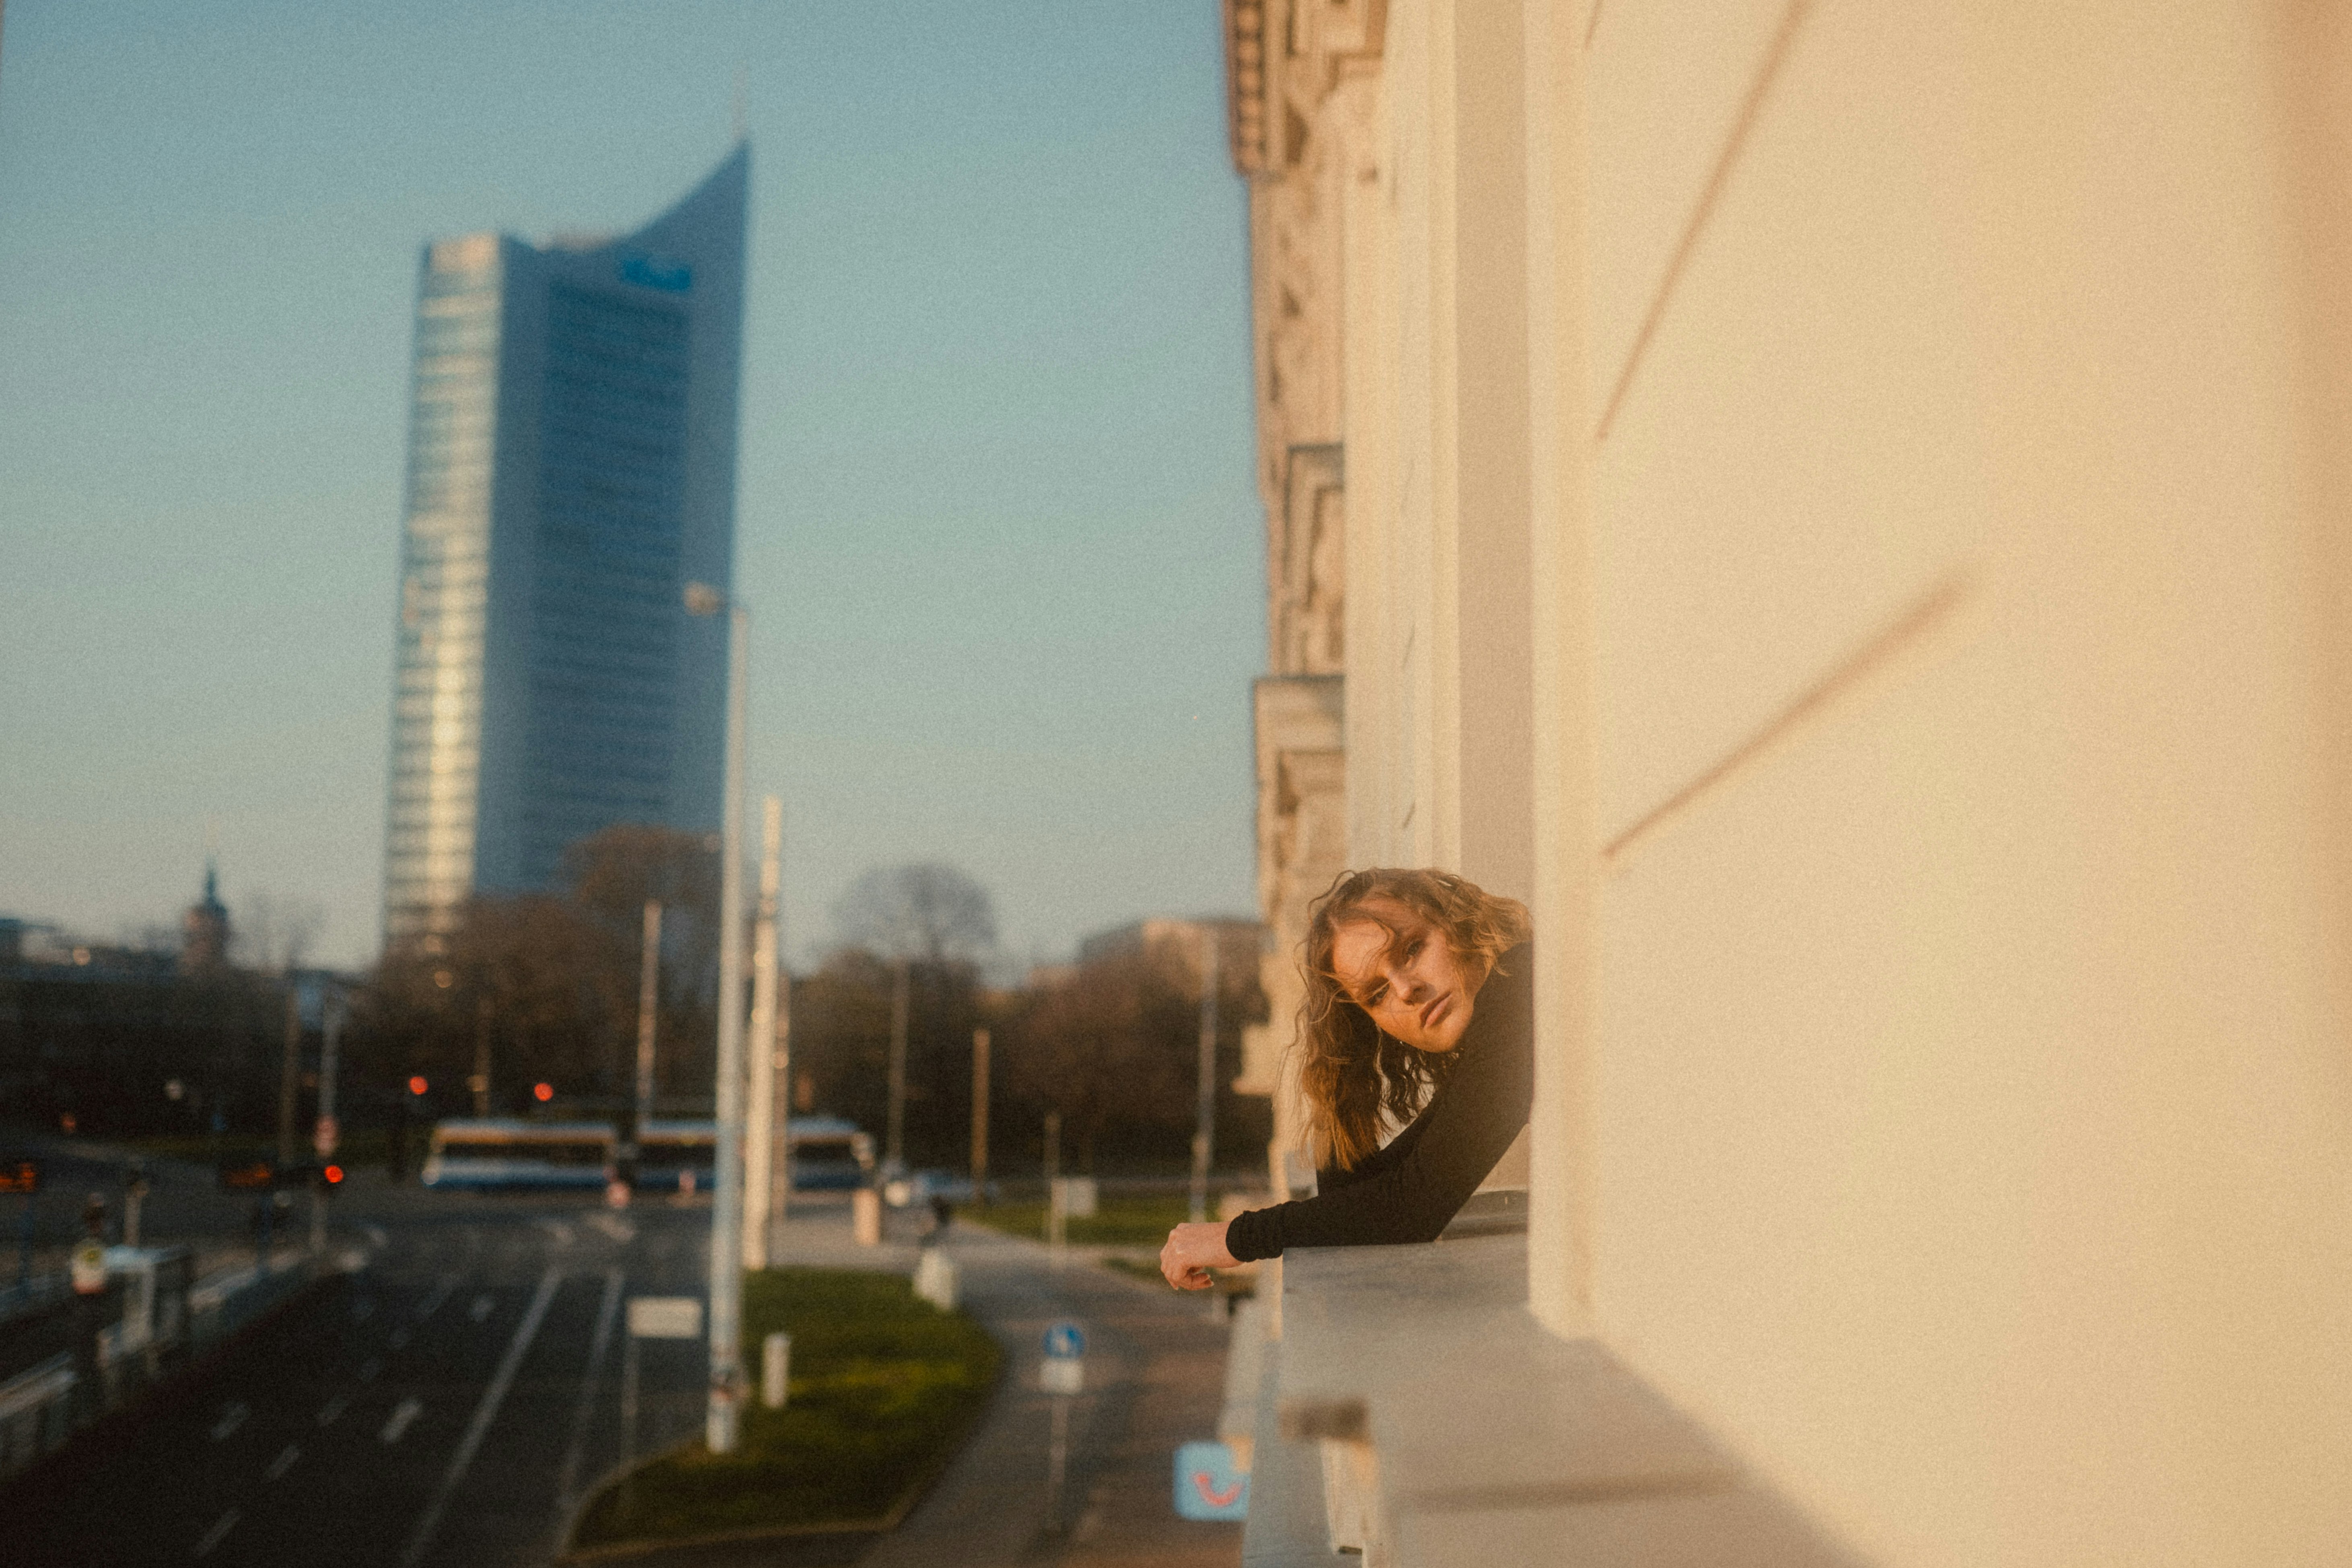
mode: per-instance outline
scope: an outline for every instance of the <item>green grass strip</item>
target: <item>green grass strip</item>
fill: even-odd
[[[658,1458],[603,1490],[586,1508],[572,1538],[575,1549],[764,1530],[858,1523],[885,1517],[943,1464],[986,1404],[999,1368],[999,1346],[982,1329],[961,1313],[946,1313],[912,1296],[909,1281],[897,1275],[793,1268],[746,1275],[743,1343],[754,1380],[764,1334],[780,1330],[792,1335],[790,1390],[785,1409],[772,1412],[752,1397],[743,1414],[738,1451],[714,1456],[699,1443]]]
[[[1160,1247],[1172,1226],[1190,1218],[1188,1195],[1181,1192],[1171,1194],[1104,1195],[1097,1215],[1066,1219],[1066,1238],[1070,1244]],[[1012,1235],[1044,1240],[1046,1205],[1042,1202],[999,1203],[983,1207],[958,1208],[957,1216]]]

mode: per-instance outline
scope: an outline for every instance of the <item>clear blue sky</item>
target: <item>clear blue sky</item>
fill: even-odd
[[[425,238],[495,227],[528,237],[632,227],[669,204],[726,152],[737,67],[747,63],[755,177],[739,502],[738,584],[754,607],[751,790],[786,799],[789,948],[797,965],[824,945],[836,893],[866,866],[933,858],[963,866],[991,889],[1012,952],[1059,955],[1085,932],[1142,915],[1251,908],[1248,680],[1264,658],[1262,521],[1252,491],[1244,192],[1224,157],[1216,0],[841,4],[286,0],[12,0],[0,45],[0,910],[104,937],[173,920],[196,889],[207,818],[218,817],[224,897],[320,907],[322,958],[362,963],[375,945],[407,371],[416,248]]]

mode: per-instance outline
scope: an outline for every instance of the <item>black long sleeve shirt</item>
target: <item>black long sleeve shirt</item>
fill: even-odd
[[[1472,1020],[1458,1046],[1453,1071],[1423,1109],[1391,1142],[1347,1171],[1328,1166],[1318,1171],[1318,1195],[1244,1213],[1230,1222],[1224,1245],[1240,1262],[1278,1256],[1287,1247],[1433,1241],[1486,1176],[1528,1122],[1532,1098],[1533,952],[1524,943],[1508,951],[1475,998]]]

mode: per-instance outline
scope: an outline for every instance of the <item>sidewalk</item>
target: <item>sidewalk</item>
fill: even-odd
[[[1214,1436],[1228,1333],[1202,1297],[1118,1275],[1074,1258],[1057,1273],[1044,1245],[959,1223],[944,1243],[960,1271],[962,1306],[1006,1347],[1005,1374],[982,1426],[923,1503],[862,1560],[863,1568],[992,1568],[999,1565],[1064,1564],[1107,1568],[1225,1568],[1239,1562],[1240,1526],[1184,1521],[1172,1511],[1173,1452],[1181,1442]],[[1063,1318],[1078,1323],[1087,1334],[1086,1392],[1072,1400],[1064,1531],[1046,1530],[1045,1496],[1051,1398],[1036,1391],[1042,1334]]]
[[[959,1222],[942,1243],[959,1268],[961,1305],[1005,1347],[1004,1373],[987,1413],[949,1468],[898,1530],[878,1537],[839,1533],[632,1555],[630,1568],[1233,1568],[1240,1563],[1241,1527],[1181,1521],[1172,1510],[1173,1452],[1183,1441],[1214,1436],[1229,1332],[1202,1297],[1113,1273],[1082,1257],[1120,1248],[1073,1249],[1056,1272],[1043,1244]],[[884,1245],[860,1248],[851,1239],[846,1196],[796,1195],[771,1259],[775,1265],[914,1272],[924,1215],[886,1211]],[[1052,1322],[1076,1321],[1087,1334],[1086,1392],[1071,1399],[1063,1530],[1046,1530],[1046,1479],[1052,1399],[1036,1390],[1042,1335]]]

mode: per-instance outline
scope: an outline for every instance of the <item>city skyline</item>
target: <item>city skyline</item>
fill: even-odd
[[[9,7],[0,115],[0,357],[26,370],[0,385],[0,540],[12,559],[0,646],[13,676],[0,700],[0,910],[105,939],[173,923],[202,878],[208,823],[217,819],[221,895],[233,910],[319,909],[318,962],[365,964],[377,944],[417,243],[427,235],[629,230],[702,177],[729,142],[738,68],[752,144],[736,586],[751,605],[750,793],[784,798],[786,951],[805,967],[829,941],[832,901],[870,865],[954,862],[991,889],[1008,957],[1066,956],[1081,935],[1162,910],[1246,910],[1251,902],[1249,712],[1234,694],[1264,664],[1261,519],[1251,486],[1243,197],[1225,154],[1214,7],[1070,15],[1047,6],[824,8],[581,5],[556,29],[523,6],[231,4],[196,16],[141,0],[101,13],[30,0]]]
[[[421,258],[385,853],[384,931],[388,941],[450,928],[467,896],[556,890],[569,847],[614,823],[653,824],[708,836],[722,823],[726,653],[719,622],[688,616],[680,595],[692,583],[727,593],[733,577],[738,391],[750,147],[740,141],[706,178],[660,216],[625,236],[535,244],[490,231],[427,243]]]

